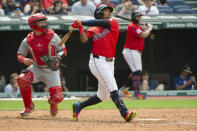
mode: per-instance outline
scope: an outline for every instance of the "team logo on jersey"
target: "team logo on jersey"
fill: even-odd
[[[105,36],[110,32],[109,29],[104,29],[103,32],[99,33],[93,36],[95,37],[92,39],[97,40],[103,38]]]
[[[140,28],[139,27],[136,31],[137,34],[140,34],[142,32]]]
[[[38,45],[35,46],[41,47],[42,46],[39,42]]]

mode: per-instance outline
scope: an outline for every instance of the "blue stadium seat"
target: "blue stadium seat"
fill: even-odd
[[[115,6],[121,3],[120,2],[119,0],[110,0],[109,2],[114,4]]]
[[[172,7],[178,5],[186,5],[184,0],[167,0],[167,3],[169,7]]]
[[[192,9],[184,8],[177,8],[179,9],[174,9],[174,13],[179,14],[193,14],[193,10]]]
[[[176,5],[172,7],[175,9],[183,8],[192,9],[190,6],[186,5]]]
[[[167,6],[157,6],[158,9],[160,14],[172,14],[173,13],[173,9]]]

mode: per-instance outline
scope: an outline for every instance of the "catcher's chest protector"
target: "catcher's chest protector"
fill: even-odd
[[[54,31],[49,29],[45,34],[39,36],[35,36],[34,33],[34,32],[29,33],[27,37],[27,41],[29,46],[29,50],[32,57],[36,64],[37,63],[39,65],[45,65],[45,63],[40,60],[40,57],[46,55],[48,55],[50,50],[50,52],[54,52],[50,54],[54,54],[55,50],[56,49],[49,44],[51,40],[54,35]]]

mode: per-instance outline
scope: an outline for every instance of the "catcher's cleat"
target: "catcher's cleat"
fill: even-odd
[[[73,105],[73,119],[76,121],[78,121],[78,116],[81,110],[80,103],[81,102],[74,102]]]
[[[23,116],[30,116],[28,115],[34,111],[34,104],[32,103],[30,107],[25,107],[25,109],[20,113],[22,117]]]
[[[122,87],[121,89],[120,87],[120,91],[119,89],[120,93],[121,93],[130,98],[131,96],[130,92],[128,91],[129,89],[129,87]]]
[[[50,104],[50,112],[51,116],[56,116],[58,113],[58,105],[56,104]]]
[[[124,119],[128,122],[130,122],[136,115],[136,111],[132,111],[134,112],[129,112],[125,115]]]

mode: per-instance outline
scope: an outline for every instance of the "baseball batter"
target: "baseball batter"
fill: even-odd
[[[75,28],[78,28],[80,32],[80,38],[81,42],[85,44],[90,42],[92,45],[92,51],[90,55],[89,66],[91,73],[97,78],[98,82],[98,89],[97,94],[91,97],[87,100],[82,102],[77,102],[73,103],[73,119],[77,121],[78,120],[78,116],[81,110],[86,107],[92,105],[97,104],[101,102],[110,98],[110,96],[112,100],[116,106],[119,110],[121,115],[127,122],[131,121],[134,117],[136,113],[135,111],[133,112],[128,111],[123,101],[119,96],[118,92],[118,88],[114,76],[114,59],[116,47],[117,42],[119,34],[118,22],[114,19],[111,18],[111,14],[113,10],[113,8],[106,5],[101,5],[96,8],[96,9],[94,13],[95,20],[80,21],[76,21],[71,25]],[[92,26],[85,33],[82,25],[88,26]]]
[[[132,82],[134,89],[134,97],[141,99],[142,99],[146,96],[141,95],[139,91],[139,87],[141,83],[142,62],[141,55],[144,48],[144,38],[148,37],[151,32],[153,25],[149,24],[145,24],[144,31],[140,25],[141,19],[142,14],[136,11],[134,11],[131,15],[132,21],[128,26],[125,44],[124,47],[122,54],[123,54],[124,58],[129,66],[131,70],[132,73],[130,74],[126,83],[120,89],[120,91],[129,97],[131,96],[129,92],[128,91],[129,87],[128,87]]]
[[[58,44],[61,40],[55,32],[47,27],[47,23],[46,22],[47,18],[44,14],[36,13],[28,18],[28,23],[31,29],[33,29],[33,32],[30,32],[27,36],[22,42],[18,50],[17,54],[17,58],[19,62],[24,64],[29,67],[28,68],[22,71],[18,78],[17,79],[20,90],[23,100],[25,108],[20,114],[22,115],[20,116],[28,116],[34,109],[34,104],[31,97],[31,88],[30,84],[32,83],[36,83],[40,81],[44,82],[49,89],[50,95],[50,99],[49,97],[48,102],[50,105],[50,112],[52,116],[54,116],[58,113],[58,109],[57,104],[61,102],[64,98],[62,93],[62,89],[60,81],[59,71],[58,68],[52,69],[54,68],[49,68],[45,62],[43,62],[41,58],[44,56],[45,57],[52,56],[55,60],[59,60],[63,58],[67,53],[67,51],[64,45],[60,47],[59,48]],[[58,61],[52,61],[52,63],[57,62],[54,64],[58,67],[59,63]],[[32,58],[27,58],[28,53],[30,53],[31,57]],[[49,62],[48,59],[47,62]]]

